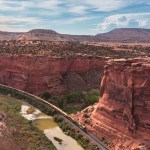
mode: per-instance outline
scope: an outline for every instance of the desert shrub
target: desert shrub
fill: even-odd
[[[57,102],[57,106],[62,109],[63,109],[66,102],[66,99],[62,97],[63,98],[58,99]]]
[[[84,98],[88,96],[88,92],[86,91],[82,91],[82,94]]]
[[[87,118],[91,117],[87,114],[84,114],[85,119],[86,118]]]
[[[75,113],[82,110],[86,107],[95,103],[98,102],[99,97],[100,93],[99,95],[99,90],[95,89],[90,90],[89,92],[85,91],[73,91],[69,92],[65,95],[60,96],[59,98],[54,100],[55,99],[49,99],[48,101],[50,102],[64,111],[68,113]]]
[[[92,96],[92,95],[99,96],[100,96],[100,93],[98,89],[91,89],[93,90],[89,91],[89,95]]]
[[[88,96],[86,99],[85,97],[85,102],[88,104],[93,104],[97,102],[98,102],[99,98],[99,96],[95,95],[92,95]]]
[[[65,96],[65,97],[68,103],[69,102],[75,102],[79,101],[84,97],[81,91],[73,91],[69,93]]]
[[[42,98],[46,100],[50,99],[51,98],[51,94],[49,92],[45,92],[41,95],[41,99]]]

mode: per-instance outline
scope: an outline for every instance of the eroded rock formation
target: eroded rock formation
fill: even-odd
[[[115,147],[111,149],[122,150],[141,149],[143,148],[148,149],[148,145],[150,144],[150,59],[142,59],[121,59],[109,60],[105,68],[104,76],[101,83],[101,94],[102,98],[100,99],[99,103],[86,109],[82,112],[75,115],[76,119],[83,124],[93,133],[99,138],[105,137],[105,139],[112,142]]]
[[[0,55],[0,83],[21,89],[32,93],[37,94],[41,93],[45,91],[49,92],[52,94],[60,94],[67,90],[71,89],[72,90],[85,90],[89,88],[94,88],[98,87],[99,81],[103,73],[103,68],[105,61],[105,59],[98,57],[97,58],[93,57],[82,57],[82,56],[74,58],[57,58],[45,56],[20,55]],[[89,78],[91,79],[92,77],[92,80],[88,80]]]

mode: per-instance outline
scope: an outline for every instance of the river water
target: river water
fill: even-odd
[[[76,140],[75,140],[71,137],[63,133],[62,131],[54,120],[52,116],[49,116],[43,113],[39,110],[31,106],[23,104],[21,107],[21,111],[20,112],[22,116],[29,120],[32,120],[33,125],[37,127],[43,131],[44,133],[52,142],[58,150],[83,150],[83,149]],[[63,141],[61,142],[53,138],[58,138]]]

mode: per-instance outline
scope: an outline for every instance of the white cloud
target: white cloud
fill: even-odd
[[[61,3],[64,3],[59,0],[43,0],[45,1],[37,0],[31,0],[33,1],[25,0],[12,0],[14,1],[8,0],[0,0],[0,11],[5,11],[9,10],[10,11],[14,11],[28,9],[35,8],[35,9],[39,8],[53,10],[58,8],[58,5],[63,4]]]
[[[70,8],[69,11],[69,12],[77,14],[85,14],[87,10],[87,7],[83,6],[74,6]]]
[[[41,23],[41,20],[36,18],[28,17],[23,17],[25,18],[20,17],[16,17],[6,16],[8,17],[4,16],[0,16],[0,31],[15,31],[13,32],[20,31],[18,32],[22,31],[26,31],[28,30],[27,25],[34,26],[35,26],[40,23]]]
[[[36,19],[38,18],[27,17],[21,18],[23,17],[16,17],[6,16],[8,17],[4,16],[0,16],[0,24],[6,24],[4,23],[11,24],[15,24],[24,23],[35,24],[40,22],[42,20]]]
[[[65,25],[64,24],[70,25],[68,24],[73,24],[82,22],[93,19],[97,18],[99,17],[86,17],[82,16],[84,17],[78,17],[69,19],[61,20],[52,21],[52,23],[56,23],[58,25],[63,25],[61,24]]]
[[[129,14],[119,14],[110,16],[105,18],[103,22],[98,25],[98,29],[102,32],[105,32],[112,29],[117,28],[132,27],[132,26],[137,27],[146,28],[150,27],[150,13],[131,13]]]
[[[85,3],[90,5],[88,6],[92,8],[93,8],[98,11],[102,11],[107,12],[115,10],[118,10],[129,6],[141,4],[150,4],[150,2],[147,1],[149,0],[85,0]]]
[[[73,7],[73,5],[75,6],[79,6],[81,5],[88,8],[89,9],[94,10],[92,11],[97,11],[108,12],[116,10],[121,10],[119,9],[125,8],[129,6],[133,6],[143,4],[150,4],[150,2],[147,0],[82,0],[84,1],[78,0],[61,0],[64,1],[67,3],[72,4]]]
[[[126,6],[125,4],[124,6],[124,1],[122,0],[86,0],[86,2],[89,6],[90,7],[96,9],[98,11],[110,11],[119,9]]]
[[[68,25],[80,23],[89,20],[97,18],[98,17],[89,17],[94,15],[98,16],[97,12],[109,12],[110,15],[111,11],[116,11],[130,6],[134,6],[142,4],[150,4],[149,0],[82,0],[84,1],[78,0],[24,0],[0,0],[0,25],[5,25],[8,27],[10,25],[14,25],[13,28],[15,27],[15,24],[22,24],[27,27],[37,27],[47,24],[49,28],[52,24],[55,28],[55,25],[65,25],[70,24]],[[132,14],[122,14],[114,15],[107,17],[104,21],[99,24],[98,28],[103,32],[107,31],[113,28],[120,27],[127,27],[135,23],[137,27],[149,27],[150,17],[149,13],[140,13],[136,14],[134,13]],[[35,16],[41,19],[38,19],[30,16]],[[93,21],[89,21],[89,25],[92,22],[97,22],[92,20]],[[95,27],[91,27],[93,31],[98,29],[93,29]],[[7,16],[4,16],[6,12],[7,12]],[[29,26],[31,25],[35,24],[34,25],[36,26]],[[103,17],[103,13],[98,14],[102,14],[102,18]],[[55,19],[57,21],[52,21]],[[131,11],[134,12],[134,9]],[[1,31],[2,26],[0,28]],[[97,11],[96,13],[94,12]]]
[[[0,25],[0,31],[14,32],[24,32],[29,31],[29,28],[24,27],[26,26],[20,25],[12,25],[2,24],[4,25]]]
[[[18,2],[14,0],[15,1],[1,0],[0,1],[0,11],[9,11],[7,10],[11,11],[15,11],[20,10],[22,9],[20,3],[18,3]]]
[[[46,9],[54,11],[66,12],[70,12],[71,9],[72,11],[72,13],[77,13],[78,15],[81,11],[81,14],[86,12],[87,8],[91,10],[98,11],[102,11],[107,12],[115,10],[118,10],[126,7],[129,6],[140,4],[150,4],[150,2],[147,0],[83,0],[85,1],[78,0],[74,1],[76,0],[39,0],[0,0],[0,10],[20,10],[33,8],[35,9],[39,8]]]
[[[42,0],[44,1],[38,0],[33,1],[35,0],[32,1],[33,5],[29,5],[32,7],[39,8],[47,9],[51,10],[58,9],[60,4],[62,4],[64,3],[59,0]]]

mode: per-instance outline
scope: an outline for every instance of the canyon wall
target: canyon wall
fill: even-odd
[[[20,55],[0,55],[0,83],[2,84],[11,86],[20,89],[27,91],[31,93],[38,94],[42,93],[46,91],[52,94],[56,95],[61,94],[66,91],[69,90],[86,90],[89,88],[94,88],[98,87],[99,81],[103,73],[103,68],[105,61],[105,59],[97,57],[97,58],[88,57],[84,57],[80,56],[76,58],[57,58],[45,56]]]
[[[75,118],[80,122],[86,126],[88,130],[92,132],[99,138],[104,137],[109,140],[113,140],[114,149],[125,150],[130,150],[132,149],[139,150],[143,148],[149,149],[150,147],[145,146],[150,144],[150,59],[140,59],[120,59],[110,60],[105,67],[104,77],[101,82],[100,92],[102,97],[98,103],[75,115]],[[84,117],[86,113],[90,117]]]

